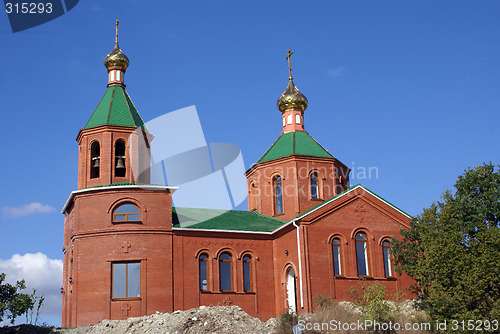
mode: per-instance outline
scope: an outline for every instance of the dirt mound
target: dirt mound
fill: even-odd
[[[126,334],[169,333],[216,333],[221,334],[240,333],[244,334],[249,333],[273,333],[277,320],[273,318],[264,323],[258,319],[252,317],[245,312],[238,306],[217,306],[211,307],[201,306],[201,307],[183,311],[176,311],[172,313],[158,313],[148,316],[130,318],[126,320],[104,320],[92,326],[85,326],[72,329],[56,330],[57,333],[66,334],[98,334],[102,333],[117,334],[128,333]]]

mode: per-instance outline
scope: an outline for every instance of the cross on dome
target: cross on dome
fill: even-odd
[[[278,108],[282,113],[288,110],[299,110],[303,112],[307,107],[308,103],[307,98],[300,92],[293,82],[291,62],[291,57],[293,53],[289,48],[287,51],[287,56],[284,60],[288,61],[289,77],[289,81],[288,85],[286,89],[283,93],[278,99],[277,104]]]
[[[292,74],[291,59],[291,55],[293,55],[293,50],[292,52],[289,48],[287,51],[287,57],[284,59],[288,61],[289,75],[289,80],[293,80]]]

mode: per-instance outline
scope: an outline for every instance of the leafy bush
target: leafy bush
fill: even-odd
[[[13,325],[16,318],[21,315],[26,315],[26,322],[30,321],[31,324],[36,324],[44,298],[43,296],[36,296],[36,290],[33,290],[32,294],[21,293],[20,291],[26,289],[25,280],[17,281],[15,285],[12,285],[8,283],[4,283],[6,276],[3,272],[0,275],[0,321],[3,321],[5,316],[8,318]],[[37,304],[34,323],[33,322],[33,316],[35,308]]]

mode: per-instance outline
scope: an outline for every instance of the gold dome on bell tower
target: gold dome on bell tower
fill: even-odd
[[[307,108],[308,102],[307,98],[301,93],[295,85],[293,81],[291,63],[291,55],[294,53],[289,48],[287,52],[287,57],[284,59],[288,61],[289,73],[289,82],[287,87],[283,93],[277,100],[277,107],[282,113],[288,110],[299,109],[303,112]]]
[[[109,70],[114,67],[120,67],[124,69],[125,70],[129,65],[129,60],[128,58],[122,51],[119,47],[118,40],[118,28],[119,20],[116,20],[116,35],[115,46],[113,50],[105,57],[104,62],[105,67]]]

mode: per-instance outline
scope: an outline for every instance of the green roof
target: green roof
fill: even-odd
[[[173,227],[195,229],[222,230],[262,232],[271,232],[287,223],[278,219],[263,215],[255,211],[226,210],[210,209],[188,208],[172,207],[172,213]]]
[[[142,119],[126,91],[124,87],[120,85],[110,85],[84,128],[86,129],[106,125],[115,125],[133,127],[139,127],[146,131],[147,130]]]
[[[297,155],[318,157],[333,158],[333,156],[317,142],[304,131],[291,131],[293,132],[282,133],[278,139],[273,144],[256,163],[260,163],[292,155]]]

